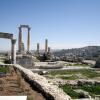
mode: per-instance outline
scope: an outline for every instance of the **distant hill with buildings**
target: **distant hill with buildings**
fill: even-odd
[[[85,59],[91,60],[95,60],[99,57],[100,53],[100,46],[85,46],[87,47],[79,48],[68,49],[64,49],[57,51],[53,52],[55,56],[59,57],[66,56],[64,57],[74,55],[78,57],[83,57]]]

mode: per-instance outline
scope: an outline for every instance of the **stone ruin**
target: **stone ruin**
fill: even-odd
[[[13,34],[9,33],[0,32],[0,38],[9,39],[11,40],[11,63],[15,64],[16,62],[16,39],[13,38]]]
[[[32,53],[30,51],[30,29],[31,29],[29,25],[20,25],[19,29],[18,44],[18,50],[16,60],[17,58],[17,64],[19,64],[26,68],[33,68],[34,66],[34,61],[37,61],[35,60],[40,61],[51,61],[52,59],[52,55],[50,49],[50,47],[48,47],[48,39],[45,39],[45,50],[43,54],[42,55],[41,57],[40,50],[40,46],[38,42],[37,45],[37,49],[34,55],[32,55]],[[22,38],[23,38],[22,35],[22,28],[26,28],[28,30],[27,41],[27,50],[25,50],[24,44]]]
[[[19,42],[18,46],[19,48],[17,58],[16,55],[16,47],[15,49],[16,45],[15,46],[16,42],[16,39],[13,38],[13,34],[0,32],[0,38],[6,38],[11,40],[11,57],[12,65],[8,65],[10,67],[14,66],[13,67],[15,71],[16,70],[19,71],[24,79],[32,86],[38,89],[38,91],[39,91],[47,98],[49,99],[47,100],[71,100],[71,97],[67,95],[67,94],[63,92],[63,90],[59,88],[55,85],[52,85],[54,84],[48,82],[48,80],[44,77],[32,72],[32,71],[20,66],[21,65],[23,66],[24,65],[25,67],[28,66],[31,68],[33,65],[34,67],[34,55],[33,57],[31,53],[29,53],[30,41],[30,35],[29,30],[30,30],[29,26],[23,25],[22,24],[19,28],[19,39],[18,44]],[[27,55],[24,50],[24,45],[22,41],[22,35],[21,31],[22,33],[21,29],[22,27],[27,28],[28,28],[28,34],[27,49]],[[47,40],[46,41],[45,53],[47,54],[48,51]],[[16,62],[16,57],[17,59],[17,63],[20,64],[20,65],[17,65]],[[49,50],[50,52],[50,47]],[[7,66],[7,65],[3,65],[6,66]]]
[[[63,92],[63,90],[58,87],[59,86],[53,85],[54,84],[48,82],[48,80],[44,77],[32,72],[33,71],[24,68],[19,65],[15,65],[13,66],[15,70],[19,71],[24,79],[33,87],[34,87],[41,93],[45,96],[46,100],[72,100],[70,96]]]
[[[18,44],[18,53],[23,54],[27,53],[25,52],[29,53],[30,47],[30,31],[31,27],[30,29],[29,25],[20,25],[19,30]],[[24,44],[22,38],[22,28],[26,28],[28,30],[27,41],[27,51],[25,51]]]

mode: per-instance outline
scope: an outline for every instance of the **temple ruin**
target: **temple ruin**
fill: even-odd
[[[13,34],[9,33],[0,32],[0,38],[10,39],[11,41],[11,62],[12,64],[16,64],[16,47],[15,49],[16,45],[16,39],[13,38]]]
[[[30,29],[29,25],[20,25],[19,30],[18,45],[18,52],[22,54],[25,53],[24,42],[23,44],[22,35],[22,28],[26,28],[28,30],[27,41],[27,50],[25,51],[29,52],[30,48],[30,31],[31,27]]]

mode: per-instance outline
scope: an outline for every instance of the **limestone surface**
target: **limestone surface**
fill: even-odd
[[[48,94],[52,96],[54,100],[72,100],[70,96],[64,93],[62,89],[61,89],[57,86],[49,83],[47,79],[44,77],[32,72],[33,71],[24,68],[19,65],[17,65],[17,64],[13,66],[16,68],[21,72],[25,74],[24,76],[28,77],[31,82],[32,80],[35,84],[34,85],[40,89],[42,91],[44,91],[48,96]]]

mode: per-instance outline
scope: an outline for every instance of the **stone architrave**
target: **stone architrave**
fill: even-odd
[[[13,38],[13,34],[8,33],[0,32],[0,38],[12,39]]]

